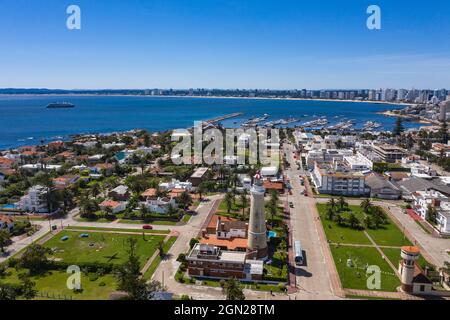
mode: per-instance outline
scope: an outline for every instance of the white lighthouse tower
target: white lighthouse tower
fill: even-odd
[[[268,258],[267,235],[265,213],[264,199],[265,189],[262,184],[260,173],[258,172],[254,178],[254,183],[250,191],[251,197],[250,215],[248,236],[247,255],[249,258],[264,259]]]

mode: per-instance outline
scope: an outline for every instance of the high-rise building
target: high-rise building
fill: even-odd
[[[254,183],[250,191],[251,197],[250,215],[248,237],[247,254],[249,258],[264,259],[268,257],[267,237],[264,196],[265,191],[259,171],[254,178]]]

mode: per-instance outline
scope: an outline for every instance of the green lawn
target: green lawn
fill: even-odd
[[[178,223],[175,221],[155,220],[154,220],[148,223],[144,222],[146,221],[140,220],[125,219],[121,219],[120,218],[119,223],[132,224],[144,224],[163,225],[175,225]]]
[[[400,284],[400,281],[386,261],[384,261],[379,253],[375,248],[365,247],[349,247],[341,246],[338,248],[333,245],[330,247],[340,279],[344,288],[355,289],[368,290],[367,283],[366,273],[364,269],[366,264],[379,266],[382,272],[381,277],[381,291],[389,291],[394,292]],[[355,267],[347,267],[347,260],[349,258],[353,261],[354,265],[363,269],[358,269]],[[390,274],[382,273],[386,272]]]
[[[412,245],[412,244],[399,228],[395,224],[392,220],[389,219],[389,224],[381,226],[380,228],[375,230],[369,229],[366,230],[367,232],[372,238],[379,246],[399,246]]]
[[[385,255],[391,262],[394,266],[398,267],[398,266],[401,259],[400,253],[401,255],[401,249],[387,248],[382,248],[382,250]],[[430,265],[432,264],[428,263],[422,255],[420,255],[418,261],[419,267],[420,265],[423,269],[426,265]]]
[[[141,232],[153,234],[151,233],[162,234],[166,234],[170,233],[170,230],[157,230],[137,229],[131,229],[111,228],[90,227],[86,227],[80,226],[81,227],[75,226],[70,226],[65,229],[72,230],[85,230],[104,231],[108,231],[129,232],[139,233],[143,234]]]
[[[52,257],[57,259],[61,259],[72,264],[91,262],[122,264],[128,257],[127,251],[129,247],[127,239],[131,237],[137,239],[137,248],[136,252],[139,258],[142,267],[149,257],[154,253],[159,242],[163,240],[165,236],[149,235],[145,235],[145,241],[142,235],[134,235],[114,234],[108,233],[63,231],[45,243],[45,246],[54,250]],[[81,233],[89,233],[89,238],[80,238]],[[68,240],[64,241],[60,240],[64,236],[69,236]]]
[[[359,244],[371,244],[370,240],[366,237],[363,231],[355,230],[348,227],[340,226],[334,221],[326,220],[326,204],[317,204],[317,206],[326,235],[328,240],[334,243]],[[361,214],[361,209],[357,206],[350,206],[350,209],[355,212],[356,215]]]
[[[363,231],[359,230],[355,230],[344,226],[340,226],[334,221],[327,220],[326,215],[327,204],[317,204],[317,207],[321,216],[322,223],[328,240],[334,243],[351,244],[371,244],[370,240],[365,236]],[[378,229],[366,229],[367,232],[378,245],[383,246],[396,246],[411,245],[411,243],[404,235],[402,231],[398,228],[394,222],[387,217],[389,222],[388,224],[382,226]],[[350,205],[349,208],[350,211],[342,213],[343,216],[347,215],[351,212],[355,213],[356,216],[361,217],[365,215],[361,208],[355,205]]]
[[[31,277],[31,280],[37,284],[35,288],[40,294],[34,299],[57,299],[90,300],[106,300],[111,292],[116,290],[116,280],[113,275],[108,274],[100,277],[94,281],[91,281],[88,276],[82,273],[81,278],[81,283],[83,291],[80,293],[74,293],[72,290],[68,289],[66,284],[67,280],[70,275],[63,271],[48,271],[46,274],[38,276]],[[13,283],[20,283],[17,271],[10,267],[7,271],[10,275],[6,278],[0,280],[0,282],[15,284]]]

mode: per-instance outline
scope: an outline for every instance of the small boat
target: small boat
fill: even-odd
[[[51,108],[49,109],[58,108],[74,108],[75,106],[74,104],[67,102],[54,102],[56,103],[51,103],[46,106],[46,108]]]

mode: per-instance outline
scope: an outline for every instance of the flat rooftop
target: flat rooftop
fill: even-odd
[[[191,178],[199,178],[203,177],[203,176],[208,170],[208,168],[206,167],[202,167],[197,169],[196,170],[191,176]]]

